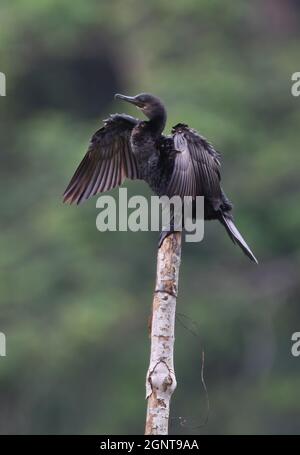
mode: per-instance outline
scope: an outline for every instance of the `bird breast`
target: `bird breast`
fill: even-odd
[[[156,145],[156,141],[155,139],[146,128],[147,127],[146,122],[140,122],[133,130],[131,136],[131,144],[132,150],[136,157],[140,161],[146,161],[153,155],[158,153]]]
[[[133,129],[131,137],[131,147],[136,159],[140,175],[150,186],[154,192],[157,192],[161,172],[160,167],[160,155],[157,146],[157,140],[146,127],[142,123],[139,124]]]

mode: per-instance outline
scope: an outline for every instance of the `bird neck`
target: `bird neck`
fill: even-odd
[[[160,135],[163,131],[165,127],[167,118],[166,112],[164,108],[160,108],[162,109],[149,118],[148,122],[147,122],[152,132],[156,135]]]

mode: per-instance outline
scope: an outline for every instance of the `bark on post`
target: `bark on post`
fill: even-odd
[[[173,356],[175,335],[174,337],[175,323],[176,301],[178,285],[178,279],[181,256],[181,232],[175,232],[165,239],[162,245],[158,251],[156,284],[153,302],[151,332],[151,347],[150,362],[146,379],[146,398],[148,401],[145,435],[164,435],[168,434],[169,415],[170,407],[170,399],[176,387],[176,380],[174,368],[174,360]]]

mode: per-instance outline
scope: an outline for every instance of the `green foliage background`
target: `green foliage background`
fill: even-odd
[[[171,434],[299,433],[300,409],[300,360],[291,356],[291,334],[300,330],[299,273],[300,250],[299,169],[299,140],[300,98],[291,97],[291,74],[299,70],[300,32],[299,28],[300,10],[298,2],[277,0],[226,2],[219,0],[84,1],[78,0],[2,0],[0,8],[0,70],[7,76],[7,96],[0,98],[1,200],[0,275],[0,330],[7,336],[7,357],[0,359],[0,433],[66,433],[135,434],[143,432],[145,411],[144,384],[149,352],[147,328],[155,276],[157,235],[153,233],[98,233],[95,226],[96,213],[95,198],[79,208],[62,205],[61,194],[86,149],[89,137],[109,112],[124,111],[137,115],[134,110],[113,100],[113,93],[153,92],[164,99],[169,109],[168,128],[180,121],[188,123],[210,139],[223,155],[223,185],[234,202],[236,221],[260,261],[259,267],[252,264],[230,241],[218,223],[207,223],[204,243],[184,245],[176,333],[176,367],[178,387],[172,403]],[[211,405],[209,422],[201,427],[206,414],[205,395],[200,380],[202,347],[205,351],[205,374]],[[131,194],[151,194],[141,182],[126,182]]]

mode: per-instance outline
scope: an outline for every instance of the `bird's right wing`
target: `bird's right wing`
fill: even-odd
[[[191,196],[206,196],[210,201],[216,210],[222,201],[220,182],[220,168],[219,155],[208,141],[193,129],[183,124],[178,124],[172,129],[173,137],[173,145],[176,152],[174,160],[173,170],[167,191],[168,195]]]
[[[104,192],[121,185],[125,178],[135,179],[139,178],[137,165],[135,157],[131,149],[130,142],[131,131],[138,122],[138,120],[130,116],[123,114],[114,114],[104,121],[104,126],[93,135],[87,152],[77,169],[64,193],[64,202],[79,204],[93,195]]]

